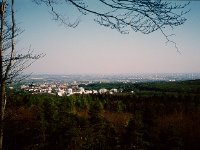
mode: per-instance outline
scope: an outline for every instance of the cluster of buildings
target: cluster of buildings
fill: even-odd
[[[76,82],[71,84],[65,83],[55,82],[51,82],[53,83],[44,83],[32,84],[34,83],[27,85],[22,85],[21,88],[22,90],[27,91],[34,93],[47,93],[56,95],[61,96],[67,95],[68,96],[75,94],[101,94],[108,93],[113,94],[119,92],[117,91],[119,90],[115,89],[108,90],[104,88],[97,90],[86,90],[82,87],[79,87],[77,83],[76,85]]]

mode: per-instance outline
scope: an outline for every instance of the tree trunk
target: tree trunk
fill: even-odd
[[[0,118],[1,116],[0,121],[0,150],[2,150],[3,142],[3,128],[4,116],[5,112],[6,98],[6,84],[4,80],[2,83],[1,81],[0,95],[1,99],[0,106]]]
[[[5,96],[6,92],[5,94],[6,87],[4,86],[6,86],[3,73],[3,52],[2,54],[3,48],[3,39],[4,23],[4,0],[1,1],[0,10],[0,17],[1,21],[0,19],[1,24],[0,33],[0,85],[1,83],[0,88],[0,150],[2,150],[3,138],[3,126],[4,114],[4,110],[5,98],[6,98]]]

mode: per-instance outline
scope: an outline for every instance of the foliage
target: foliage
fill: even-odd
[[[111,88],[121,89],[125,92],[127,92],[136,91],[134,92],[142,91],[164,92],[168,92],[191,93],[200,93],[200,80],[190,80],[186,81],[182,81],[170,82],[163,81],[157,82],[131,83],[123,83],[119,82],[111,83],[94,83],[86,85],[80,85],[83,87],[90,90],[93,89],[98,90],[102,88],[113,89]]]
[[[5,126],[4,149],[81,149],[85,150],[92,149],[199,149],[200,131],[200,97],[198,93],[172,92],[159,92],[155,91],[145,92],[139,92],[132,94],[123,93],[110,95],[109,94],[95,95],[75,95],[62,97],[46,94],[33,94],[11,91],[9,92],[7,113],[5,115]],[[183,84],[190,84],[190,82],[183,82]]]

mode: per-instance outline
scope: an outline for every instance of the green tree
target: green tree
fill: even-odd
[[[0,149],[2,149],[3,135],[3,122],[5,113],[7,98],[6,92],[7,84],[11,82],[15,79],[15,80],[21,75],[20,79],[24,78],[26,76],[22,76],[21,72],[28,67],[33,63],[33,60],[35,60],[39,59],[42,55],[33,55],[29,48],[27,52],[27,54],[18,54],[16,53],[15,44],[16,44],[15,40],[16,36],[20,34],[22,32],[16,27],[15,18],[15,5],[14,0],[1,0],[0,5]]]
[[[160,147],[160,149],[173,150],[177,150],[184,149],[184,144],[182,136],[181,138],[180,130],[177,126],[171,125],[166,128],[168,129],[165,129],[162,133],[161,131],[160,142],[162,147]]]
[[[96,1],[100,6],[107,9],[103,9],[97,10],[92,8],[88,5],[88,1],[80,0],[81,1],[73,0],[33,0],[38,4],[44,4],[50,8],[55,20],[57,20],[66,25],[71,27],[75,27],[79,24],[79,20],[73,23],[67,22],[67,20],[55,9],[56,5],[61,5],[66,4],[66,7],[71,6],[77,8],[78,11],[84,15],[91,14],[96,16],[95,21],[101,25],[115,29],[121,33],[127,33],[131,30],[148,34],[158,30],[163,34],[167,41],[174,43],[176,48],[176,43],[170,40],[168,35],[164,31],[164,27],[173,27],[181,25],[187,20],[183,17],[186,12],[182,11],[186,6],[188,4],[182,5],[178,5],[164,1],[160,0],[151,0],[145,1],[141,0],[137,1],[123,0],[102,0]],[[15,44],[14,40],[15,36],[15,31],[14,6],[14,0],[1,0],[0,5],[0,101],[0,149],[2,149],[3,131],[3,122],[6,104],[6,86],[9,80],[19,75],[22,70],[30,65],[23,66],[25,65],[29,59],[37,59],[41,57],[41,55],[33,56],[29,52],[25,55],[15,55]],[[9,10],[11,5],[11,18],[7,19],[11,22],[11,26],[7,26],[5,15]],[[6,39],[10,40],[10,52],[4,53],[5,47],[7,43]],[[9,38],[5,37],[10,34]]]
[[[123,141],[122,145],[124,145],[124,149],[135,150],[141,150],[146,149],[146,147],[147,141],[146,143],[143,136],[144,134],[144,127],[143,120],[141,112],[137,111],[134,115],[129,121],[129,123],[127,127],[125,136],[121,138],[125,138],[121,140]]]
[[[90,105],[89,113],[91,120],[93,120],[95,123],[98,119],[102,118],[102,113],[104,110],[104,109],[103,105],[100,100],[97,100],[93,102],[94,103]]]
[[[157,128],[157,117],[155,108],[156,108],[154,103],[152,102],[146,102],[143,107],[144,107],[144,109],[142,113],[143,117],[143,122],[144,126],[143,131],[144,129],[144,134],[143,136],[144,140],[148,143],[147,145],[148,149],[154,149],[156,142],[157,140],[158,142],[158,136],[159,134]]]

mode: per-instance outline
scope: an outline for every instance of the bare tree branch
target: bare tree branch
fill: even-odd
[[[33,52],[30,48],[29,51],[25,54],[18,54],[15,48],[16,41],[15,39],[20,33],[21,35],[21,30],[18,28],[16,28],[15,18],[14,1],[16,0],[2,0],[0,3],[0,150],[2,150],[3,133],[3,129],[4,117],[6,105],[6,90],[7,84],[12,82],[15,81],[19,81],[20,79],[24,79],[25,76],[22,73],[23,70],[27,68],[34,62],[44,56],[43,54],[35,55],[33,55]]]
[[[136,32],[140,32],[144,34],[148,34],[158,30],[163,34],[166,40],[166,43],[172,43],[178,52],[179,52],[177,45],[174,41],[170,39],[170,35],[167,35],[164,30],[166,27],[170,27],[172,29],[176,26],[182,25],[187,19],[183,16],[190,10],[185,10],[186,6],[190,3],[178,4],[173,2],[158,0],[97,0],[95,2],[103,7],[101,10],[97,10],[89,6],[89,2],[85,0],[32,0],[38,4],[44,4],[51,9],[52,14],[54,15],[54,19],[69,27],[75,27],[79,24],[79,20],[74,22],[75,23],[70,23],[68,19],[67,19],[60,13],[54,9],[56,5],[64,4],[64,3],[68,6],[74,6],[82,15],[92,14],[96,16],[94,20],[99,24],[112,29],[116,29],[118,31],[123,34],[127,34],[132,30]]]

